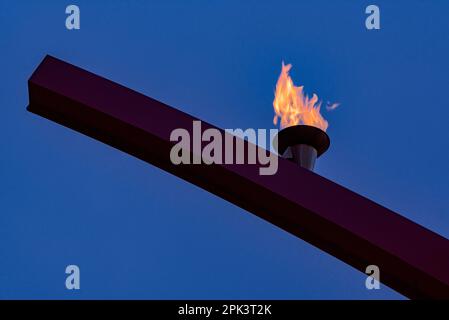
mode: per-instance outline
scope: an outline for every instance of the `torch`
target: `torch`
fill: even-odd
[[[291,68],[291,64],[285,65],[282,62],[282,70],[276,85],[275,97],[273,104],[275,115],[273,122],[276,126],[279,118],[281,129],[275,138],[273,144],[279,155],[294,162],[298,165],[309,170],[313,170],[316,159],[322,155],[330,146],[330,141],[329,136],[325,132],[328,126],[328,122],[324,119],[320,113],[321,102],[319,102],[316,93],[310,98],[303,92],[303,86],[295,86],[289,74]]]
[[[277,148],[278,152],[282,157],[290,160],[300,166],[313,171],[316,159],[322,155],[330,147],[330,140],[328,135],[322,130],[316,127],[308,125],[295,125],[286,128],[280,131],[277,136]]]

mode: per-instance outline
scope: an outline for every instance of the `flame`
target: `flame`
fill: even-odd
[[[280,118],[280,129],[299,124],[308,125],[317,127],[326,132],[329,123],[320,115],[321,101],[318,101],[318,96],[314,93],[311,99],[303,92],[303,86],[295,86],[289,74],[292,64],[285,65],[282,61],[282,70],[276,85],[275,97],[273,103],[275,114],[273,122],[276,126],[279,118]]]

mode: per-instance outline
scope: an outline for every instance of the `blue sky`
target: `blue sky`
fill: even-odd
[[[364,25],[366,1],[153,1],[74,1],[81,9],[81,30],[69,31],[65,28],[65,1],[8,1],[0,0],[0,137],[0,298],[56,298],[191,299],[214,298],[233,299],[395,299],[403,297],[384,285],[381,290],[365,290],[365,275],[329,255],[233,205],[152,166],[82,135],[27,112],[27,79],[46,54],[50,54],[120,83],[224,128],[272,128],[274,87],[283,61],[293,64],[292,77],[310,93],[316,92],[324,101],[338,101],[342,105],[332,113],[323,112],[330,125],[331,148],[317,163],[316,172],[389,208],[449,238],[449,141],[448,136],[449,30],[447,1],[374,1],[381,9],[381,31],[367,31]],[[65,266],[75,264],[81,268],[81,291],[68,291],[65,287]]]

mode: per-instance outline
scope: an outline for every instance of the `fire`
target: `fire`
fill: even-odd
[[[314,93],[311,99],[304,93],[303,86],[295,86],[289,74],[289,72],[292,66],[291,64],[286,65],[282,62],[282,70],[276,85],[275,97],[273,103],[275,114],[273,122],[276,126],[279,118],[280,118],[280,129],[299,124],[308,125],[317,127],[326,132],[329,123],[320,115],[321,101],[318,101],[318,96]]]

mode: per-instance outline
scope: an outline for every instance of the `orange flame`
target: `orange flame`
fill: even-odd
[[[329,123],[320,115],[321,101],[318,101],[318,96],[314,93],[311,99],[303,92],[303,86],[295,86],[289,74],[289,72],[292,66],[291,64],[286,65],[282,62],[282,70],[276,85],[275,97],[273,103],[275,114],[273,122],[276,126],[279,118],[280,118],[280,125],[281,129],[287,127],[300,124],[315,126],[326,132]]]

